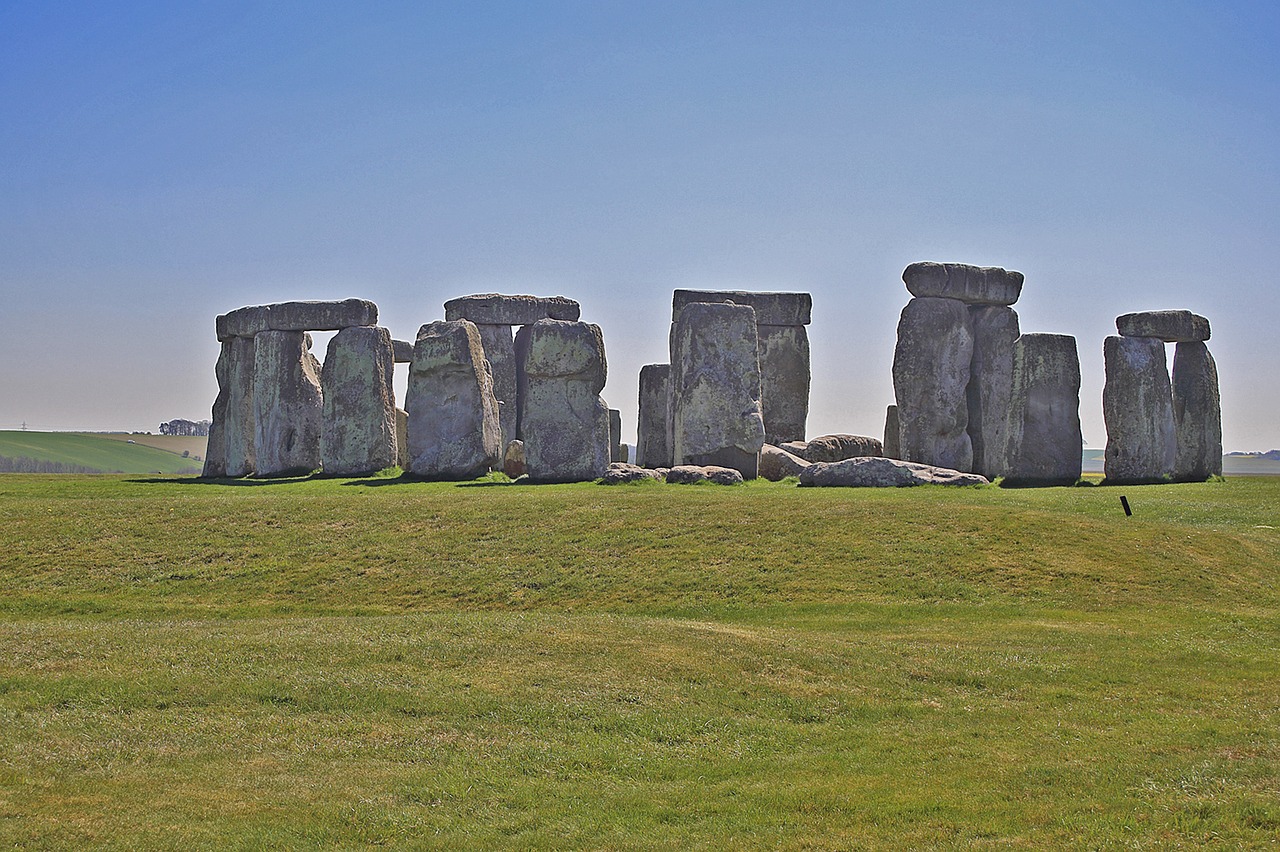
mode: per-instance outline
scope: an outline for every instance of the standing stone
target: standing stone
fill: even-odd
[[[479,332],[474,324],[466,320],[432,322],[422,326],[417,335],[407,391],[409,474],[418,477],[447,480],[467,480],[481,476],[500,463],[502,447],[497,403]]]
[[[886,411],[886,415],[883,444],[885,457],[893,459],[899,459],[901,454],[900,447],[900,432],[898,410],[897,405],[888,405]]]
[[[736,469],[746,478],[756,478],[765,432],[760,403],[760,379],[755,312],[749,306],[719,303],[689,303],[680,310],[672,331],[671,389],[673,440],[673,460],[676,465],[721,466]]]
[[[968,431],[968,407],[967,394],[973,350],[973,337],[969,310],[963,302],[948,298],[916,297],[903,308],[898,328],[893,367],[893,377],[900,429],[900,453],[902,460],[967,472],[972,470],[972,446]]]
[[[323,406],[319,363],[310,352],[311,336],[303,331],[272,331],[260,332],[253,340],[255,358],[253,387],[254,421],[254,472],[260,476],[310,473],[321,466],[320,448]]]
[[[758,357],[761,378],[761,406],[767,441],[774,444],[804,439],[809,405],[810,381],[810,351],[806,328],[802,325],[785,326],[757,324]]]
[[[1202,481],[1222,474],[1222,451],[1220,395],[1216,364],[1203,341],[1176,343],[1172,374],[1172,391],[1177,446],[1174,477],[1178,481]]]
[[[229,477],[240,477],[252,474],[255,469],[255,412],[254,395],[255,343],[253,338],[237,337],[226,341],[230,347],[224,350],[229,356],[226,363],[227,399],[225,411],[224,445],[225,475]]]
[[[567,482],[595,480],[603,476],[609,465],[609,410],[599,395],[605,384],[607,369],[602,333],[596,324],[546,319],[522,327],[516,338],[519,407],[518,428],[524,445],[525,463],[529,480],[537,482]]]
[[[346,476],[371,473],[397,464],[396,411],[393,386],[394,352],[389,330],[379,327],[351,327],[338,332],[329,342],[321,376],[323,395],[323,425],[321,439],[321,460],[325,474]]]
[[[973,471],[991,480],[1004,474],[1005,458],[1015,344],[1019,336],[1018,314],[1011,308],[1004,306],[974,306],[969,309],[973,332],[973,350],[967,394],[968,408],[968,430],[973,450]]]
[[[230,394],[229,377],[232,339],[222,341],[219,357],[215,366],[215,376],[220,389],[213,405],[202,474],[204,478],[226,477],[226,428],[227,408]]]
[[[646,468],[672,467],[672,458],[668,441],[667,415],[670,375],[670,364],[653,364],[642,367],[639,376],[639,393],[637,443],[637,464]]]
[[[610,449],[610,462],[624,462],[627,460],[622,457],[621,434],[621,410],[609,409]]]
[[[1103,413],[1108,436],[1104,462],[1105,480],[1113,484],[1135,484],[1167,481],[1172,477],[1176,458],[1176,438],[1170,377],[1167,370],[1164,343],[1157,338],[1110,336],[1104,340],[1105,382],[1103,392]]]
[[[508,325],[477,324],[485,356],[489,362],[493,378],[494,394],[499,404],[499,417],[504,445],[517,437],[517,370],[512,327]]]
[[[395,411],[397,459],[396,464],[404,471],[408,470],[409,463],[408,440],[408,413],[403,409],[397,407]]]
[[[1009,413],[1008,442],[1005,482],[1014,485],[1070,485],[1079,480],[1082,468],[1082,437],[1079,414],[1080,368],[1075,338],[1069,335],[1051,334],[1024,334],[1018,340],[1014,350],[1011,409]]]

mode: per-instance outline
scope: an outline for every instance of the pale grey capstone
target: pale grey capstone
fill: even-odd
[[[800,473],[800,485],[807,487],[901,487],[930,484],[939,485],[985,485],[989,481],[981,475],[949,469],[880,457],[860,457],[836,462],[812,464]]]
[[[1103,392],[1103,413],[1108,437],[1104,460],[1105,482],[1113,484],[1135,484],[1167,481],[1173,476],[1176,457],[1176,438],[1170,377],[1167,367],[1164,343],[1157,338],[1110,336],[1104,340],[1105,382]]]
[[[669,364],[650,364],[642,367],[639,376],[639,389],[636,454],[638,464],[647,468],[670,467],[673,461],[668,440],[668,428],[667,417],[671,370]]]
[[[1216,363],[1203,341],[1189,341],[1176,344],[1172,372],[1172,390],[1177,448],[1175,462],[1174,479],[1178,481],[1203,481],[1214,476],[1221,476],[1223,464],[1220,395]]]
[[[760,380],[756,326],[753,308],[744,305],[716,303],[689,303],[681,309],[672,330],[672,365],[671,380],[673,459],[678,465],[711,465],[735,468],[747,479],[757,476],[759,453],[766,437],[760,404]]]
[[[762,324],[757,322],[759,364],[761,385],[761,406],[767,442],[778,443],[804,438],[809,407],[810,382],[810,349],[806,328],[802,325],[783,326]]]
[[[897,405],[888,405],[886,411],[883,445],[885,457],[896,459],[900,458],[900,431]]]
[[[1211,338],[1209,319],[1186,310],[1162,310],[1131,313],[1119,316],[1116,321],[1117,329],[1121,336],[1130,337],[1146,337],[1157,338],[1165,342],[1203,342]]]
[[[524,445],[527,473],[532,482],[592,481],[601,477],[609,465],[609,410],[599,395],[606,381],[607,369],[602,333],[597,325],[578,322],[544,319],[522,327],[516,338],[519,407],[518,430]]]
[[[1013,309],[1005,306],[974,306],[969,309],[973,333],[973,350],[967,394],[968,408],[968,431],[973,451],[972,470],[991,480],[1004,474],[1008,440],[1007,433],[1015,344],[1019,337],[1019,318]]]
[[[782,446],[783,449],[796,455],[809,463],[832,462],[857,457],[884,456],[883,443],[878,438],[845,434],[832,434],[817,437],[806,442],[790,442]]]
[[[658,471],[623,462],[613,462],[600,479],[600,483],[608,485],[623,484],[640,481],[660,481],[664,480],[664,475]]]
[[[396,464],[404,471],[408,469],[409,462],[408,441],[408,413],[403,409],[397,407],[395,412],[396,432]]]
[[[910,293],[916,297],[930,297],[954,299],[973,305],[1011,305],[1017,302],[1024,280],[1022,273],[997,267],[980,267],[956,263],[919,262],[909,265],[904,271],[902,277]]]
[[[446,320],[467,319],[479,325],[495,325],[518,326],[530,324],[545,319],[576,321],[580,319],[580,304],[563,296],[541,297],[525,295],[477,294],[457,298],[447,301],[444,306]]]
[[[1079,413],[1081,374],[1075,337],[1067,335],[1034,333],[1022,335],[1015,346],[1004,481],[1011,485],[1071,485],[1079,480],[1082,468],[1082,437]]]
[[[810,293],[782,292],[715,291],[676,289],[673,295],[673,317],[677,316],[686,305],[696,303],[730,303],[749,306],[754,310],[757,324],[762,325],[785,326],[808,325],[811,321],[812,298]]]
[[[610,463],[627,461],[623,456],[623,448],[621,442],[621,411],[614,409],[608,409],[610,436],[609,440],[610,452]]]
[[[320,446],[323,406],[319,363],[310,351],[311,339],[305,332],[272,330],[259,333],[253,339],[255,357],[253,389],[254,415],[254,472],[259,476],[310,473],[321,466]]]
[[[251,338],[259,333],[270,329],[268,318],[269,306],[246,306],[216,317],[215,328],[217,339],[223,343],[234,337]]]
[[[241,308],[218,317],[215,324],[219,341],[234,336],[253,336],[265,330],[290,331],[327,331],[360,326],[373,326],[377,324],[378,313],[376,305],[371,301],[353,298],[339,301],[296,301]]]
[[[225,467],[222,476],[240,477],[252,474],[255,469],[255,413],[254,396],[255,344],[253,338],[236,337],[223,342],[223,351],[227,356],[225,364],[226,399],[223,434]],[[220,387],[224,378],[219,376]]]
[[[665,480],[668,484],[694,484],[702,482],[708,482],[719,485],[735,485],[744,483],[744,476],[738,469],[715,465],[677,465],[666,471]]]
[[[409,474],[418,477],[443,480],[467,480],[483,475],[498,465],[501,455],[501,441],[497,402],[494,396],[492,380],[477,327],[468,320],[430,322],[422,326],[417,336],[407,391]]]
[[[510,479],[516,479],[527,474],[523,441],[516,439],[507,443],[503,459],[503,471]]]
[[[485,355],[489,362],[493,379],[495,397],[499,404],[499,419],[504,443],[517,438],[517,410],[518,406],[517,367],[512,326],[508,325],[477,324]]]
[[[798,476],[803,469],[809,466],[810,462],[779,447],[766,443],[762,448],[758,471],[759,477],[771,481],[780,481],[789,476]]]
[[[329,341],[321,375],[323,397],[323,416],[321,440],[321,462],[325,474],[343,476],[372,473],[397,464],[396,408],[393,389],[394,355],[392,340],[386,328],[365,326],[342,329]]]
[[[973,339],[970,312],[964,303],[953,299],[917,297],[908,302],[902,312],[898,327],[893,366],[893,378],[900,430],[900,456],[906,461],[964,471],[972,470],[972,445],[968,431],[968,407],[967,394],[973,350]]]
[[[392,339],[393,357],[395,363],[411,363],[413,358],[414,343],[409,341]]]

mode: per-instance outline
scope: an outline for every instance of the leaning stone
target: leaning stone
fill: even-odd
[[[528,476],[532,481],[547,482],[591,481],[602,477],[609,464],[609,410],[599,394],[605,384],[607,369],[602,333],[596,324],[545,319],[523,327],[517,335],[516,346],[518,369],[518,429],[524,444]]]
[[[393,355],[394,363],[412,363],[414,345],[411,341],[392,339]]]
[[[883,443],[877,438],[844,434],[835,434],[817,437],[805,443],[801,452],[795,453],[809,463],[833,462],[856,457],[878,457],[884,455]]]
[[[304,331],[272,331],[260,332],[253,341],[255,355],[253,392],[254,412],[254,472],[260,476],[310,473],[321,466],[320,448],[323,401],[320,380],[320,365],[310,351],[311,339]]]
[[[393,386],[393,346],[388,329],[377,327],[351,327],[338,332],[329,342],[321,376],[323,395],[323,423],[321,439],[321,461],[325,474],[347,476],[371,473],[397,464],[396,410]]]
[[[943,485],[976,485],[987,484],[988,480],[980,475],[955,470],[879,457],[849,458],[838,462],[812,464],[800,474],[800,485],[807,487],[902,487],[928,484]]]
[[[503,459],[503,471],[510,479],[516,479],[525,475],[527,471],[523,441],[517,439],[507,443]]]
[[[517,438],[517,411],[518,405],[517,366],[512,328],[508,325],[477,324],[486,358],[489,362],[493,379],[494,393],[499,405],[499,419],[504,443]]]
[[[640,481],[662,481],[665,477],[656,470],[620,462],[611,463],[599,482],[607,485],[622,484]]]
[[[621,442],[621,410],[609,409],[610,449],[610,463],[626,461],[622,456],[623,452]]]
[[[1024,280],[1022,273],[997,267],[980,267],[956,263],[917,262],[908,266],[901,275],[910,293],[916,297],[950,298],[974,305],[1011,305],[1017,302]]]
[[[1104,340],[1105,382],[1103,392],[1103,413],[1108,437],[1104,460],[1105,482],[1113,484],[1135,484],[1168,481],[1173,475],[1176,458],[1176,438],[1170,377],[1167,370],[1164,343],[1157,338],[1110,336]]]
[[[1166,310],[1131,313],[1119,316],[1115,322],[1120,336],[1157,338],[1165,342],[1201,342],[1209,340],[1211,333],[1208,319],[1186,310]]]
[[[762,448],[758,473],[760,477],[770,481],[780,481],[789,476],[799,476],[800,472],[811,464],[802,458],[771,444],[765,444]]]
[[[744,483],[742,473],[736,469],[713,465],[679,465],[671,468],[666,472],[665,479],[668,484],[695,484],[701,482],[709,482],[720,485],[732,485]]]
[[[900,458],[900,431],[897,405],[889,405],[886,409],[886,415],[883,444],[885,457],[896,459]]]
[[[406,406],[409,418],[409,474],[432,479],[465,480],[483,475],[499,463],[501,448],[498,408],[478,329],[468,320],[432,322],[422,326],[417,336],[407,392]]]
[[[757,323],[761,392],[761,406],[767,441],[774,443],[803,439],[806,428],[810,389],[810,346],[804,325],[782,326]]]
[[[1082,467],[1082,437],[1079,414],[1081,374],[1075,337],[1058,334],[1024,334],[1015,347],[1004,482],[1011,485],[1071,485],[1080,479]]]
[[[1202,481],[1222,474],[1221,404],[1217,370],[1212,356],[1203,341],[1178,342],[1175,350],[1172,373],[1172,388],[1177,448],[1175,462],[1174,479],[1178,481]]]
[[[893,366],[893,377],[900,429],[900,455],[907,461],[965,471],[972,469],[972,446],[968,432],[968,409],[967,394],[973,350],[973,339],[970,314],[964,303],[950,298],[914,298],[903,309],[898,327]]]
[[[673,457],[678,464],[715,465],[735,468],[746,478],[755,478],[765,433],[760,404],[760,380],[755,316],[750,307],[733,304],[688,303],[681,309],[672,330],[672,366],[671,381]]]
[[[497,325],[516,326],[527,325],[543,319],[577,321],[580,317],[580,304],[563,296],[541,297],[525,295],[477,294],[456,298],[448,301],[444,304],[446,320],[467,319],[479,325]]]
[[[650,364],[642,367],[639,376],[639,393],[636,455],[638,464],[647,468],[668,467],[673,463],[668,441],[667,414],[670,377],[670,364]]]
[[[967,395],[968,407],[968,430],[973,452],[972,470],[991,479],[1004,474],[1007,434],[1015,343],[1019,337],[1018,316],[1012,308],[1001,306],[976,306],[970,308],[973,333],[973,350]]]

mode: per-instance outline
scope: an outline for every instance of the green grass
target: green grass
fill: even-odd
[[[807,490],[758,482],[741,488],[449,485],[382,479],[204,483],[193,480],[0,476],[4,550],[0,570],[0,846],[222,847],[407,845],[434,848],[924,848],[1005,845],[1028,848],[1263,847],[1280,839],[1280,480],[1265,478],[1141,488]],[[1136,512],[1126,519],[1117,500],[1123,492]]]
[[[140,443],[130,443],[118,436],[55,432],[0,431],[0,456],[54,462],[91,468],[100,472],[177,474],[199,472],[200,464],[175,453]],[[153,437],[139,436],[138,441],[153,440]]]

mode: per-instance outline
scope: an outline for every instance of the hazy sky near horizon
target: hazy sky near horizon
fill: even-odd
[[[669,3],[5,2],[0,14],[0,428],[156,430],[161,420],[206,418],[215,395],[213,316],[243,305],[297,299],[372,298],[394,336],[409,339],[455,295],[490,292],[569,295],[603,328],[610,371],[604,397],[624,414],[624,438],[633,441],[639,367],[665,360],[673,288],[803,290],[813,294],[811,433],[879,434],[893,393],[890,370],[898,314],[909,298],[899,275],[914,260],[954,261],[1019,269],[1027,278],[1017,309],[1023,330],[1075,334],[1083,368],[1081,414],[1087,444],[1102,447],[1102,342],[1120,312],[1184,307],[1210,317],[1223,394],[1224,444],[1229,451],[1280,447],[1280,298],[1280,5],[1273,2],[933,2]]]

